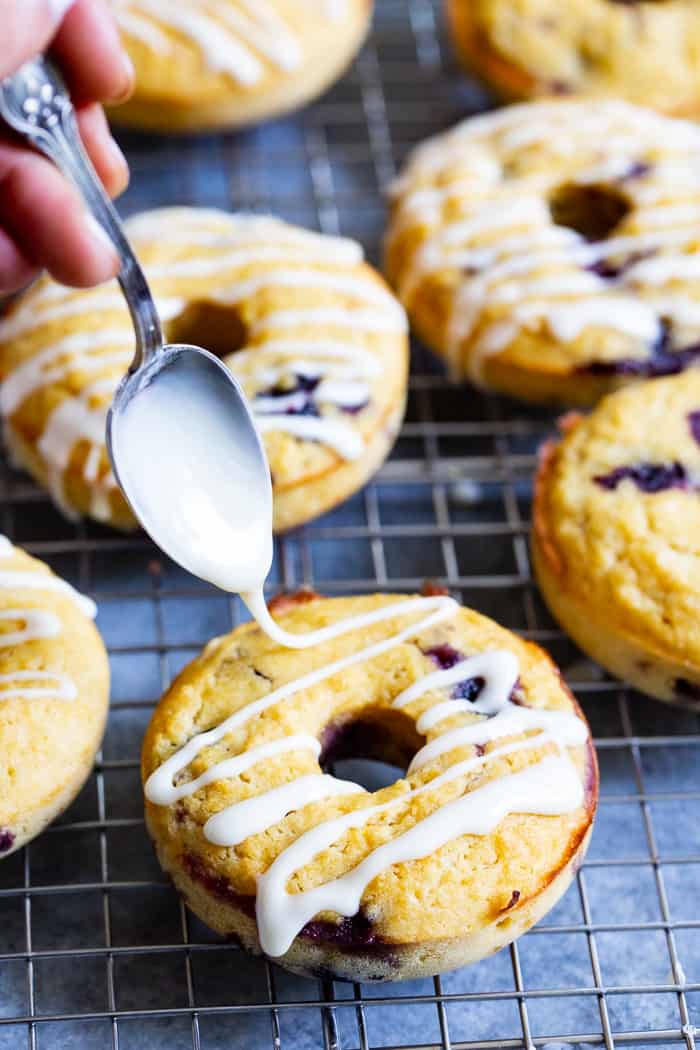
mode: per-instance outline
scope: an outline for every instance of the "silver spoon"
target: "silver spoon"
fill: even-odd
[[[136,402],[152,401],[154,393],[167,389],[181,406],[188,397],[187,418],[171,419],[161,411],[156,425],[173,428],[173,440],[180,437],[189,424],[217,415],[217,433],[219,459],[229,464],[232,477],[242,467],[248,491],[260,492],[260,519],[263,524],[271,500],[269,467],[247,401],[235,378],[219,359],[202,348],[184,344],[166,345],[155,303],[142,269],[125,234],[120,219],[104,191],[81,142],[69,93],[59,71],[50,60],[40,57],[24,65],[16,74],[0,83],[0,116],[33,146],[50,158],[79,191],[91,213],[108,235],[122,260],[118,279],[133,321],[137,344],[133,361],[115,394],[107,421],[106,442],[115,476],[140,521],[158,545],[194,575],[206,575],[201,558],[182,535],[176,543],[171,536],[173,516],[178,514],[177,491],[173,491],[171,505],[149,499],[149,448],[143,446],[141,458],[133,454],[135,434],[129,428]],[[199,505],[210,498],[216,502],[219,492],[206,492],[200,484],[196,495]],[[158,433],[159,445],[163,449],[163,433]],[[203,544],[208,537],[196,537]]]

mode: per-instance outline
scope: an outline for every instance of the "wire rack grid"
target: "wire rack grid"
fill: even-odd
[[[593,845],[573,888],[542,923],[508,950],[458,973],[405,985],[365,987],[299,980],[215,937],[187,913],[153,858],[143,825],[137,758],[143,731],[161,691],[208,638],[238,622],[243,610],[162,558],[143,536],[123,536],[89,523],[67,524],[25,476],[2,470],[2,530],[99,600],[99,624],[110,650],[114,689],[108,731],[93,774],[79,799],[51,830],[0,866],[0,1050],[79,1048],[87,1050],[264,1050],[347,1050],[563,1046],[694,1047],[700,1014],[700,813],[698,716],[650,702],[610,679],[577,652],[548,616],[531,581],[527,542],[531,481],[537,443],[552,430],[552,415],[448,385],[437,365],[415,347],[407,418],[394,454],[369,487],[341,508],[278,543],[273,589],[312,585],[324,594],[415,589],[431,576],[470,604],[549,648],[586,710],[596,735],[602,774],[602,800]],[[170,141],[123,135],[134,173],[125,212],[171,202],[270,211],[329,233],[355,235],[376,261],[384,218],[381,192],[413,144],[487,102],[480,90],[452,68],[436,0],[378,0],[374,32],[353,69],[326,97],[300,115],[244,134]]]

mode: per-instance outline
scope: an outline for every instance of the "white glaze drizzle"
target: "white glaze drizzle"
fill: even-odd
[[[87,618],[95,619],[97,607],[91,599],[77,591],[63,579],[52,575],[37,572],[23,571],[1,570],[0,575],[0,589],[27,589],[34,590],[55,591],[70,599]]]
[[[117,20],[123,30],[138,39],[159,54],[169,54],[173,49],[173,44],[161,27],[167,26],[189,38],[197,45],[204,65],[215,72],[223,72],[244,86],[254,86],[262,79],[265,71],[264,60],[286,73],[300,69],[304,56],[303,42],[268,0],[176,0],[112,0]],[[326,0],[319,11],[329,21],[338,21],[345,13],[345,0]]]
[[[368,338],[407,330],[404,311],[381,283],[362,271],[351,272],[362,263],[362,248],[351,240],[293,228],[267,216],[230,217],[217,211],[174,208],[138,216],[128,222],[129,233],[142,249],[155,239],[214,251],[146,267],[150,280],[156,282],[213,278],[202,298],[231,306],[278,289],[317,292],[323,305],[274,311],[250,326],[248,347],[229,356],[227,364],[242,382],[258,416],[261,432],[284,432],[302,440],[323,443],[342,459],[355,460],[364,453],[365,439],[355,420],[342,419],[342,410],[359,411],[372,401],[371,381],[382,373],[381,355],[366,345]],[[58,403],[37,440],[37,450],[44,461],[51,497],[69,518],[77,517],[65,492],[66,473],[78,441],[88,445],[81,477],[89,491],[91,514],[107,521],[111,513],[110,498],[117,486],[104,453],[104,429],[108,404],[131,355],[133,331],[111,316],[113,311],[127,317],[121,294],[108,288],[82,294],[45,281],[29,293],[28,300],[0,325],[0,344],[31,334],[40,327],[92,312],[103,323],[92,332],[63,333],[11,371],[0,388],[0,409],[6,422],[6,435],[20,462],[24,459],[23,444],[9,419],[29,397],[50,384],[60,384],[81,373],[98,373],[98,381]],[[322,410],[318,417],[286,415],[291,403],[282,398],[265,399],[265,390],[297,375],[313,376],[321,381],[313,396],[316,406],[330,406],[330,417]],[[184,310],[188,302],[178,296],[156,294],[162,319],[171,320]],[[328,339],[299,331],[324,324],[333,329]]]
[[[14,631],[0,632],[0,649],[12,647],[30,641],[46,638],[56,637],[60,633],[61,623],[58,617],[53,613],[47,610],[33,609],[8,609],[0,612],[0,621],[20,622],[24,625],[19,629]]]
[[[508,111],[470,120],[418,148],[392,189],[396,204],[387,240],[390,251],[407,228],[425,224],[429,231],[399,272],[400,296],[409,305],[425,281],[438,271],[472,266],[479,274],[457,282],[448,317],[449,358],[453,374],[460,375],[466,367],[473,381],[481,381],[485,356],[502,352],[524,330],[544,324],[560,342],[577,339],[589,326],[610,328],[645,349],[658,333],[661,316],[676,324],[694,325],[696,300],[686,291],[665,302],[666,314],[660,315],[653,299],[642,298],[636,289],[675,280],[695,281],[698,277],[696,240],[700,207],[697,178],[700,138],[696,125],[659,117],[624,103],[610,101],[591,105],[571,103],[508,107]],[[620,185],[632,205],[620,236],[589,245],[572,231],[553,226],[545,198],[561,181],[615,183],[651,153],[650,170]],[[513,180],[479,176],[485,150],[502,148],[505,164],[522,151],[543,144],[564,154],[584,149],[597,159],[567,176],[547,170]],[[577,270],[597,261],[649,250],[662,250],[659,259],[641,260],[611,282]],[[663,201],[663,187],[670,193],[693,194],[695,200]],[[498,238],[499,230],[526,225],[528,232]],[[665,254],[675,246],[688,248],[689,254]],[[543,238],[555,251],[541,253],[539,243]],[[473,339],[465,363],[462,350],[468,337]],[[548,238],[558,230],[565,235],[557,242]],[[448,199],[454,219],[444,217]],[[539,186],[539,196],[529,197],[528,192]],[[588,147],[603,141],[603,148]]]
[[[227,807],[210,818],[203,827],[204,834],[209,842],[226,847],[236,846],[250,836],[264,831],[276,824],[292,811],[296,811],[313,802],[325,800],[332,797],[363,793],[364,789],[356,783],[339,779],[327,774],[312,774],[298,777],[290,782]]]
[[[21,670],[0,674],[0,702],[21,698],[30,700],[49,699],[72,701],[77,697],[77,689],[71,678],[63,672],[42,670]],[[7,649],[37,640],[57,637],[61,630],[61,619],[51,610],[24,608],[12,608],[0,611],[0,621],[16,622],[22,625],[19,629],[0,633],[0,649]],[[94,602],[71,587],[66,581],[51,575],[21,570],[1,570],[0,575],[0,589],[34,589],[60,592],[72,600],[84,615],[94,619],[97,611]],[[0,561],[13,558],[16,549],[6,536],[0,534]],[[20,684],[25,682],[44,683],[30,686]]]
[[[55,699],[67,701],[74,701],[77,696],[76,686],[68,676],[60,672],[26,670],[0,674],[0,703],[12,699]],[[25,682],[46,683],[32,686],[21,685]]]
[[[366,886],[390,865],[426,856],[461,834],[487,834],[507,815],[520,813],[561,814],[577,809],[583,801],[582,781],[564,748],[586,743],[586,725],[571,713],[516,706],[509,700],[520,670],[516,656],[508,650],[494,650],[466,659],[448,670],[428,674],[398,695],[391,706],[404,709],[427,694],[476,676],[484,680],[477,702],[439,701],[437,707],[446,713],[490,716],[437,736],[418,752],[409,769],[409,776],[449,751],[541,729],[540,733],[450,765],[444,772],[382,804],[367,806],[317,824],[283,850],[258,880],[256,911],[261,947],[273,958],[284,954],[305,924],[321,911],[330,910],[347,917],[357,913]],[[388,638],[365,647],[282,686],[237,711],[218,726],[192,738],[150,775],[144,789],[149,802],[165,806],[215,781],[255,765],[276,744],[281,750],[304,748],[318,756],[320,747],[315,737],[286,737],[217,763],[192,781],[174,782],[197,755],[272,706],[285,701],[357,663],[366,662],[454,615],[457,606],[449,597],[411,599],[335,623],[313,633],[314,644],[409,613],[425,612],[423,619]],[[522,771],[491,782],[437,808],[404,833],[372,850],[359,865],[343,876],[308,891],[288,894],[287,880],[348,832],[382,813],[467,774],[509,753],[553,745],[559,750],[556,756],[548,755]],[[203,835],[216,845],[231,847],[277,823],[288,813],[323,798],[356,793],[358,787],[318,774],[304,775],[265,793],[228,806],[207,821]],[[278,628],[281,642],[296,638]],[[266,632],[268,614],[258,620]]]
[[[359,826],[396,802],[354,812],[312,828],[279,855],[267,871],[258,878],[256,916],[261,947],[269,956],[278,957],[284,954],[305,924],[321,911],[330,910],[347,917],[357,914],[364,893],[370,882],[390,866],[419,859],[432,854],[451,841],[465,834],[484,835],[493,830],[506,816],[527,813],[558,815],[573,811],[581,805],[583,794],[580,780],[570,759],[551,756],[517,773],[502,777],[445,804],[402,834],[375,849],[361,863],[341,877],[308,891],[289,894],[285,888],[289,878],[351,828]],[[486,763],[478,758],[462,766],[462,775]],[[484,757],[491,759],[515,749],[514,745]],[[425,788],[436,788],[438,777]],[[407,792],[397,803],[410,797]]]

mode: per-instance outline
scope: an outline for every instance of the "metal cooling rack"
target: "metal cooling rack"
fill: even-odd
[[[527,544],[530,490],[536,445],[552,428],[552,415],[449,386],[427,354],[415,347],[408,416],[394,455],[368,488],[335,512],[278,543],[274,587],[308,584],[327,594],[419,588],[425,577],[436,578],[472,605],[549,648],[581,700],[598,739],[603,796],[592,848],[574,886],[544,922],[506,951],[444,978],[394,986],[363,987],[298,980],[218,939],[189,915],[159,870],[144,832],[138,769],[140,741],[154,704],[172,677],[210,637],[236,624],[243,610],[166,562],[142,536],[125,537],[89,523],[68,525],[23,474],[2,473],[1,529],[100,601],[99,624],[110,648],[114,698],[105,742],[89,784],[62,820],[23,851],[0,864],[0,1049],[189,1050],[341,1050],[571,1046],[695,1046],[694,1020],[700,1026],[700,736],[697,716],[649,702],[606,677],[578,653],[550,620],[531,581]],[[381,192],[413,144],[487,102],[453,67],[434,0],[379,0],[374,34],[352,71],[328,96],[301,115],[248,133],[178,141],[123,135],[134,173],[125,212],[172,202],[272,211],[296,222],[361,239],[375,261],[384,220]]]

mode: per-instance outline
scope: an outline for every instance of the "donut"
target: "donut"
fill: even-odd
[[[550,909],[569,884],[586,849],[597,800],[597,768],[587,724],[553,664],[541,650],[446,596],[408,597],[384,595],[326,599],[308,593],[286,599],[275,611],[281,625],[298,633],[345,621],[342,636],[301,652],[279,648],[253,623],[212,641],[182,673],[157,708],[145,737],[142,759],[147,825],[160,861],[195,914],[216,931],[300,974],[366,982],[431,975],[482,958],[515,939]],[[380,759],[406,769],[393,784],[373,792],[327,772],[329,764],[347,756]]]
[[[105,647],[92,621],[97,610],[94,604],[45,566],[0,535],[0,860],[32,840],[70,804],[88,777],[104,731],[108,703],[109,671]]]
[[[234,215],[201,209],[173,208],[144,213],[127,221],[127,229],[148,274],[169,341],[203,345],[224,357],[248,395],[267,450],[274,486],[274,526],[279,531],[305,522],[345,499],[375,472],[391,448],[403,416],[407,384],[407,338],[405,313],[375,272],[362,261],[362,250],[355,242],[308,232],[268,217]],[[87,291],[64,288],[44,277],[0,319],[0,408],[7,446],[16,461],[47,486],[55,502],[70,518],[82,513],[119,528],[135,527],[135,520],[111,473],[104,442],[106,414],[114,391],[132,356],[134,339],[128,312],[116,283]]]
[[[636,378],[675,373],[700,360],[700,127],[616,101],[555,101],[523,104],[467,120],[416,149],[393,188],[393,204],[386,241],[386,270],[422,339],[448,362],[455,378],[467,377],[480,386],[528,400],[590,404],[611,389]]]
[[[110,110],[115,122],[133,127],[166,132],[178,132],[240,127],[291,111],[318,96],[339,78],[358,51],[368,31],[373,5],[370,0],[245,0],[121,0],[112,0],[112,7],[126,47],[136,70],[136,88],[130,100]]]
[[[650,696],[700,709],[700,373],[692,372],[630,387],[607,396],[587,418],[571,413],[562,422],[563,440],[545,444],[541,455],[533,513],[532,551],[537,580],[552,614],[582,649],[613,674]]]
[[[474,71],[507,100],[576,94],[591,97],[617,97],[671,114],[696,117],[700,111],[700,53],[695,45],[700,33],[700,11],[694,0],[569,0],[563,4],[555,0],[446,0],[448,19],[457,53],[469,71]]]

